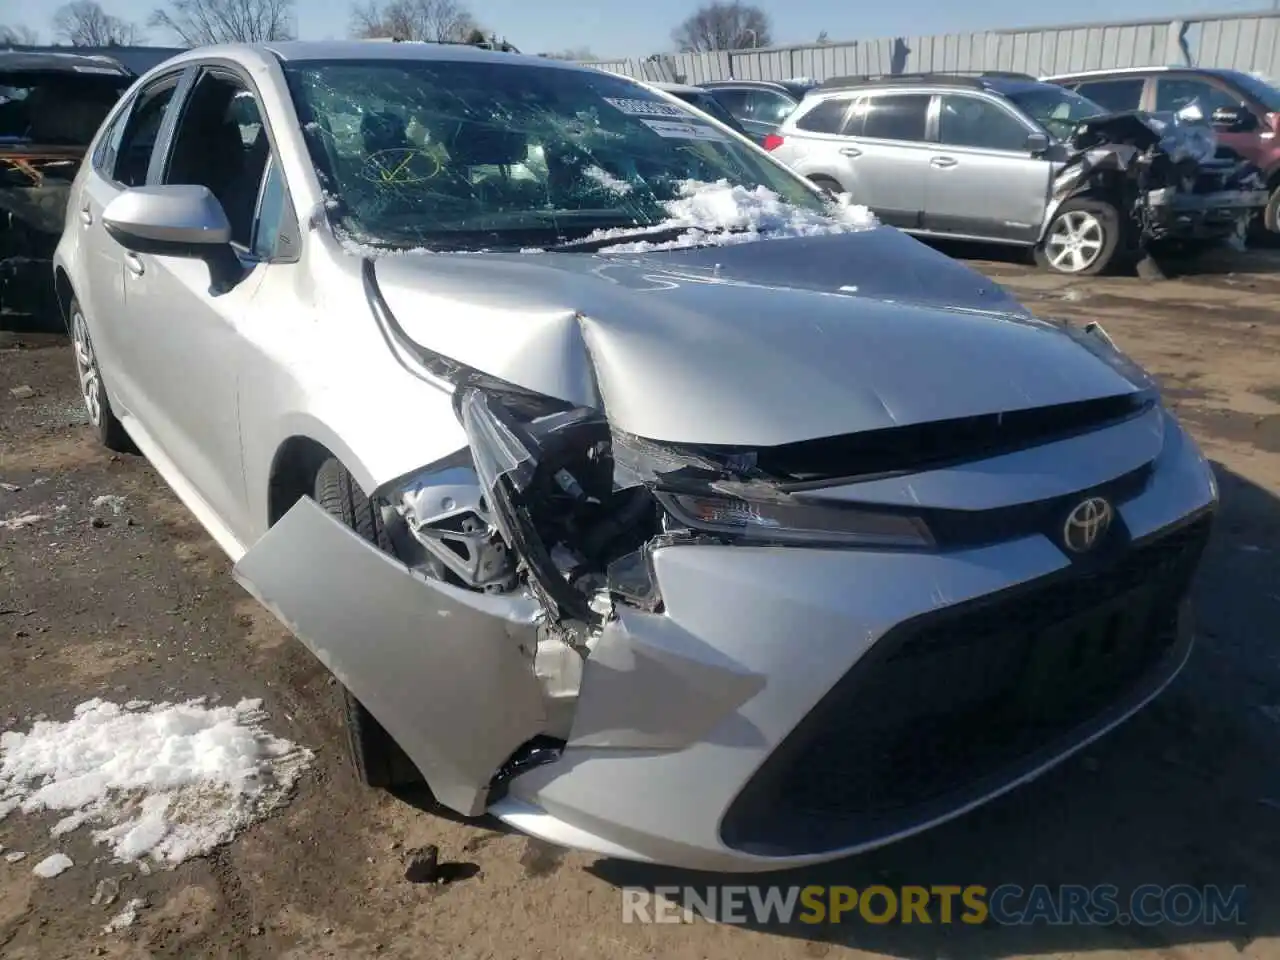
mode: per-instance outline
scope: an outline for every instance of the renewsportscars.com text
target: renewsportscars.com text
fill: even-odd
[[[699,919],[730,924],[833,924],[855,922],[875,924],[946,924],[1020,926],[1039,924],[1089,926],[1174,924],[1180,926],[1244,924],[1246,889],[1242,886],[1141,885],[1125,892],[1115,885],[1037,885],[1029,887],[1007,884],[990,888],[981,885],[835,886],[743,886],[622,888],[622,920],[627,923],[690,923]]]

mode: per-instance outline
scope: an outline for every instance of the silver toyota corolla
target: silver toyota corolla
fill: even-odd
[[[212,47],[181,54],[140,79],[105,122],[75,183],[55,270],[87,407],[100,438],[114,449],[136,444],[230,556],[236,577],[342,681],[354,764],[374,786],[424,779],[440,805],[466,815],[490,814],[546,840],[615,857],[750,872],[839,857],[949,819],[1035,776],[1128,717],[1175,677],[1192,644],[1185,598],[1218,496],[1209,466],[1143,375],[1100,330],[1038,320],[982,276],[813,188],[747,140],[658,90],[565,63],[444,45],[356,43]]]

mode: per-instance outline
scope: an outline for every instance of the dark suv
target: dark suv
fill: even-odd
[[[727,80],[706,82],[701,85],[710,91],[753,137],[759,140],[774,132],[778,126],[796,107],[804,97],[816,84],[809,80],[798,80],[787,81]]]
[[[84,152],[110,109],[135,76],[115,58],[59,53],[0,51],[0,310],[32,315],[47,320],[58,315],[54,309],[51,258],[63,230],[67,197]]]
[[[1262,170],[1271,196],[1262,217],[1266,228],[1276,234],[1280,228],[1280,90],[1248,74],[1234,70],[1181,67],[1147,67],[1058,75],[1042,78],[1066,87],[1111,110],[1178,111],[1196,102],[1205,118],[1210,119],[1220,143],[1241,155]]]

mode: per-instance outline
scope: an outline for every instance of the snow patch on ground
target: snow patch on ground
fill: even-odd
[[[14,851],[9,853],[5,854],[4,858],[7,863],[12,864],[18,863],[26,857],[26,853],[22,851]]]
[[[761,185],[751,189],[721,179],[713,183],[685,180],[680,186],[680,196],[663,204],[670,216],[668,220],[643,229],[648,230],[687,227],[685,232],[673,240],[658,242],[640,240],[609,246],[608,251],[637,253],[702,245],[728,245],[755,241],[856,232],[875,228],[880,222],[867,207],[851,203],[847,194],[831,205],[829,213],[825,214],[788,204],[776,193]],[[635,233],[636,228],[617,228],[593,232],[588,239],[622,238]]]
[[[126,503],[126,499],[122,496],[108,494],[95,497],[92,502],[93,509],[101,509],[105,508],[110,509],[113,515],[119,516],[122,512]]]
[[[38,720],[27,733],[0,733],[0,820],[15,810],[31,813],[48,810],[65,814],[51,830],[58,837],[89,824],[95,826],[94,841],[108,845],[118,861],[131,862],[148,856],[171,867],[212,850],[282,805],[312,758],[311,752],[267,733],[262,725],[266,717],[259,700],[245,700],[234,706],[206,707],[201,697],[181,704],[132,702],[125,706],[98,699],[82,703],[68,722]]]
[[[34,513],[29,513],[0,520],[0,529],[16,530],[39,523],[50,518],[48,516]]]
[[[59,875],[74,865],[73,861],[63,853],[55,853],[42,860],[32,869],[32,873],[41,878],[49,879]]]
[[[109,934],[132,926],[137,919],[138,911],[147,905],[145,900],[140,898],[134,898],[129,900],[125,907],[108,922],[103,928],[104,933]]]

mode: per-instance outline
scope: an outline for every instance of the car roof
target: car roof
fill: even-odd
[[[725,79],[727,80],[708,81],[701,85],[709,89],[721,89],[737,87],[748,88],[760,88],[785,91],[793,95],[800,96],[817,85],[815,82],[805,81],[799,79],[778,81],[753,79]]]
[[[1073,73],[1057,74],[1041,78],[1049,82],[1067,80],[1101,79],[1133,75],[1137,76],[1170,72],[1207,75],[1230,80],[1242,75],[1240,71],[1225,68],[1203,67],[1180,65],[1162,65],[1156,66],[1098,69]]]
[[[9,73],[42,72],[64,72],[78,74],[112,75],[122,77],[132,77],[133,73],[117,60],[105,56],[64,53],[0,50],[0,72]]]
[[[648,86],[667,92],[674,93],[710,93],[707,90],[699,86],[689,84],[666,82],[651,82],[647,82]]]
[[[810,92],[811,95],[845,91],[935,88],[966,89],[1009,95],[1045,87],[1051,84],[1026,74],[993,71],[982,73],[930,73],[887,75],[866,75],[831,78]]]
[[[470,61],[535,65],[550,69],[587,70],[592,68],[578,66],[570,62],[530,55],[486,49],[467,43],[401,42],[370,40],[350,40],[346,41],[283,41],[256,45],[257,49],[267,50],[281,60],[288,62],[364,60]]]

